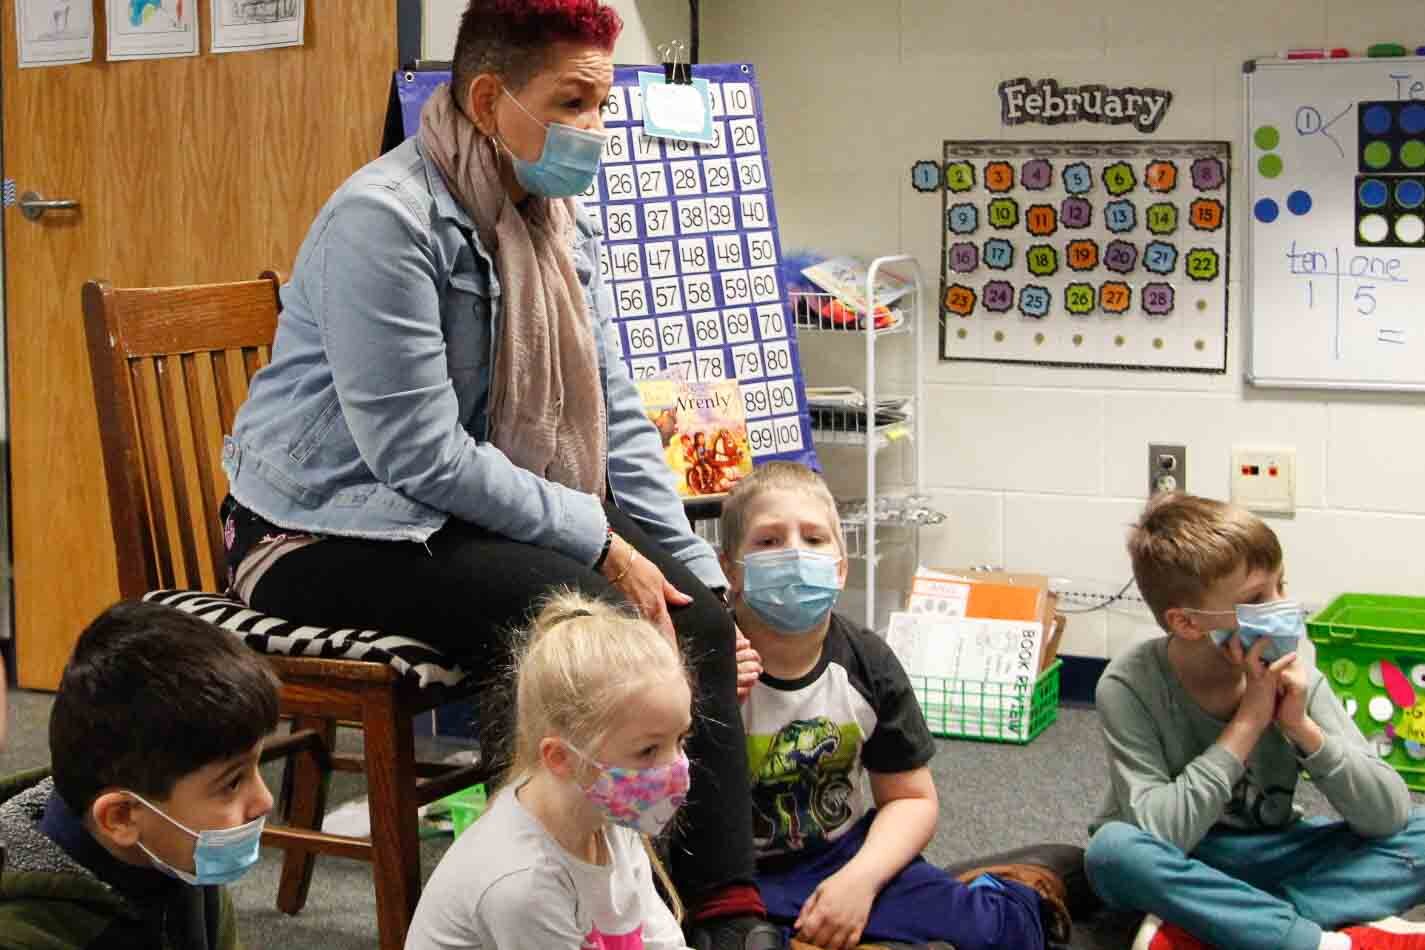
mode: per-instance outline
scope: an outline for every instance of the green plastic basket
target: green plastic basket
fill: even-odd
[[[487,795],[485,785],[479,784],[452,794],[439,801],[449,808],[454,836],[458,838],[473,822],[481,816],[487,805]]]
[[[1052,666],[1039,675],[1029,696],[1011,684],[940,677],[910,676],[910,681],[932,733],[938,736],[1026,745],[1057,720],[1061,661],[1056,659]]]
[[[1307,621],[1308,636],[1316,646],[1317,666],[1378,754],[1401,774],[1409,788],[1425,792],[1425,744],[1409,741],[1396,732],[1410,708],[1425,713],[1425,597],[1347,593],[1336,598],[1325,609]],[[1393,702],[1384,685],[1383,662],[1393,663],[1409,682],[1418,704],[1405,708]]]

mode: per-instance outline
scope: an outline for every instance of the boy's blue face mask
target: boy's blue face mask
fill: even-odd
[[[1214,629],[1209,632],[1215,644],[1222,647],[1235,633],[1239,638],[1245,651],[1249,650],[1260,637],[1268,637],[1269,643],[1263,650],[1263,659],[1270,663],[1275,661],[1297,649],[1304,629],[1305,610],[1300,603],[1292,600],[1279,600],[1258,604],[1238,604],[1233,609],[1238,625],[1237,629]],[[1227,611],[1205,611],[1185,608],[1188,612],[1203,614],[1221,614]]]
[[[744,572],[741,597],[750,609],[773,629],[785,634],[811,633],[826,618],[838,598],[841,586],[838,572],[841,556],[796,548],[747,554],[741,561]]]
[[[222,885],[235,881],[248,871],[259,859],[261,835],[265,824],[265,815],[233,828],[194,832],[130,790],[130,795],[167,821],[197,840],[193,856],[195,872],[190,873],[174,867],[156,856],[139,841],[138,846],[159,870],[191,885],[200,886]]]
[[[551,198],[573,197],[588,190],[599,170],[606,139],[605,135],[558,123],[545,124],[528,111],[506,88],[503,93],[533,121],[545,128],[546,136],[540,157],[535,163],[524,160],[510,152],[516,179],[526,191]]]

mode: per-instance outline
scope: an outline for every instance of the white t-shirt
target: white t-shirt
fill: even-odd
[[[488,811],[456,840],[439,864],[423,892],[405,943],[405,950],[651,950],[685,950],[686,945],[677,922],[656,891],[650,863],[637,831],[609,824],[605,831],[609,864],[592,866],[568,853],[517,799],[514,787],[507,787],[495,798]]]

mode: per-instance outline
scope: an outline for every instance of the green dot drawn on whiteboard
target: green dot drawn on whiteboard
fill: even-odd
[[[1258,171],[1263,178],[1273,179],[1281,175],[1284,167],[1282,159],[1276,154],[1262,155],[1258,162]]]
[[[1363,159],[1368,166],[1375,169],[1383,168],[1390,164],[1392,155],[1391,145],[1381,141],[1373,141],[1364,148]]]
[[[1271,125],[1264,125],[1257,128],[1254,134],[1254,141],[1258,148],[1268,151],[1276,148],[1280,141],[1280,134],[1278,129]]]
[[[1403,144],[1400,151],[1400,160],[1407,168],[1417,169],[1425,165],[1425,142],[1418,140],[1410,140]]]

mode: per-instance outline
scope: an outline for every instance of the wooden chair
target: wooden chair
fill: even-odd
[[[279,311],[280,274],[267,271],[256,281],[169,288],[117,289],[104,281],[90,281],[83,287],[83,307],[123,598],[159,599],[221,624],[267,654],[281,681],[281,711],[293,721],[289,735],[271,740],[266,758],[288,757],[282,788],[286,825],[268,825],[262,843],[286,849],[276,906],[293,915],[305,904],[317,853],[372,861],[381,950],[401,950],[420,889],[417,806],[491,777],[493,769],[483,762],[460,768],[414,760],[413,717],[475,691],[474,679],[424,644],[371,631],[330,631],[264,617],[218,594],[174,590],[224,591],[226,572],[218,509],[227,487],[219,462],[222,443],[254,373],[268,360]],[[366,772],[371,816],[371,840],[321,833],[331,769]],[[365,759],[334,755],[337,721],[358,722],[364,733]],[[350,653],[382,658],[383,662],[338,658]]]

